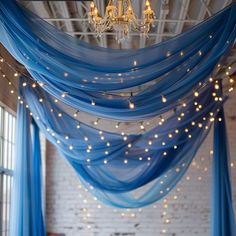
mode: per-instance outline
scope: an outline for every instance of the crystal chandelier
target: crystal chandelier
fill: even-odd
[[[112,30],[116,31],[116,39],[120,42],[129,36],[130,30],[136,31],[142,33],[147,36],[151,26],[153,23],[155,17],[154,12],[151,8],[149,0],[145,0],[145,7],[143,13],[143,18],[140,23],[138,19],[134,12],[132,7],[131,0],[110,0],[106,8],[104,18],[99,14],[98,10],[93,0],[90,4],[89,18],[89,22],[93,25],[96,33],[99,37],[104,32],[108,30]]]

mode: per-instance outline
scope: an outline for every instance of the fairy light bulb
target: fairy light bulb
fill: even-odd
[[[61,95],[62,98],[64,98],[69,94],[67,92],[63,92]]]
[[[14,77],[17,77],[19,75],[16,71],[14,74]]]
[[[196,97],[200,96],[199,95],[199,94],[196,90],[194,93],[195,98]]]
[[[214,86],[214,87],[217,91],[220,87],[219,84],[216,83]]]
[[[39,82],[39,84],[42,88],[45,84],[43,82]]]
[[[98,125],[99,119],[100,118],[96,118],[98,119],[93,122],[94,125]]]
[[[118,129],[120,125],[120,122],[118,122],[115,126],[116,129]]]
[[[96,105],[94,100],[92,100],[91,103],[92,106],[95,106]]]
[[[143,122],[140,124],[140,129],[143,130],[145,129]]]
[[[77,117],[79,112],[78,110],[74,112],[76,113],[73,114],[74,117]]]
[[[165,103],[167,102],[167,100],[165,96],[162,96],[162,102]]]
[[[134,109],[135,107],[134,103],[131,101],[129,101],[129,107],[130,109]]]
[[[167,58],[168,57],[172,54],[168,51],[167,53],[166,53]]]

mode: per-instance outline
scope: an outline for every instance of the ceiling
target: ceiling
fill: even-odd
[[[156,20],[153,28],[152,28],[148,38],[142,36],[137,32],[133,33],[128,40],[126,40],[120,44],[115,41],[115,32],[106,32],[103,36],[99,38],[94,31],[92,26],[88,23],[88,11],[90,2],[88,1],[40,1],[32,1],[18,0],[25,6],[50,23],[53,24],[61,30],[73,36],[75,36],[90,43],[99,45],[104,47],[123,48],[138,48],[143,47],[166,40],[190,28],[219,11],[231,3],[233,0],[151,0],[151,5],[156,15]],[[141,20],[145,0],[131,0],[136,14]],[[104,14],[105,7],[109,0],[95,0],[95,3],[98,8],[100,13]]]

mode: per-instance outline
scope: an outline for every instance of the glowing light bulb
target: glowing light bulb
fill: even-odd
[[[145,129],[143,122],[140,124],[140,129],[143,130]]]
[[[167,100],[165,96],[162,96],[162,102],[165,103],[167,102]]]
[[[93,124],[95,125],[98,125],[99,119],[99,118],[95,121],[94,122]]]
[[[61,95],[62,98],[64,98],[69,94],[67,92],[63,92]]]
[[[217,91],[220,87],[219,84],[215,84],[215,86],[214,86]]]
[[[131,101],[129,101],[129,107],[130,109],[134,109],[135,107],[134,103]]]

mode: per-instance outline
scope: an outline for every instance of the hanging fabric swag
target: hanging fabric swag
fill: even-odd
[[[228,167],[227,143],[223,111],[223,105],[228,98],[222,94],[221,81],[216,76],[221,63],[233,45],[236,35],[236,4],[232,4],[212,17],[188,31],[169,40],[146,48],[122,50],[103,48],[88,44],[56,29],[17,3],[13,0],[0,0],[0,41],[15,58],[25,66],[31,76],[21,76],[19,89],[20,93],[17,146],[19,157],[16,163],[14,196],[21,196],[19,201],[12,208],[12,223],[14,227],[11,236],[45,235],[45,228],[43,222],[40,175],[39,148],[39,140],[35,136],[34,154],[32,155],[29,133],[27,107],[39,128],[56,147],[78,174],[85,187],[100,200],[106,204],[121,208],[134,208],[146,206],[162,198],[172,190],[186,172],[191,162],[214,122],[213,199],[212,236],[235,236],[235,224]],[[109,132],[84,123],[70,113],[70,109],[83,111],[101,118],[123,121],[141,121],[161,115],[161,121],[152,128],[139,133]]]
[[[59,99],[77,109],[102,117],[124,120],[138,120],[153,117],[175,107],[180,99],[183,99],[186,94],[201,82],[208,79],[219,60],[232,47],[236,34],[235,19],[236,4],[231,5],[204,22],[194,27],[190,30],[167,41],[146,48],[122,50],[103,48],[88,44],[59,31],[12,0],[1,0],[0,5],[0,28],[1,32],[0,41],[19,62],[23,64],[35,80],[45,85],[45,90]],[[131,88],[135,91],[132,95],[125,93],[121,96],[116,90]],[[145,85],[140,92],[136,86]],[[134,105],[133,110],[128,106],[131,101]],[[162,102],[163,98],[167,98],[165,103]]]

